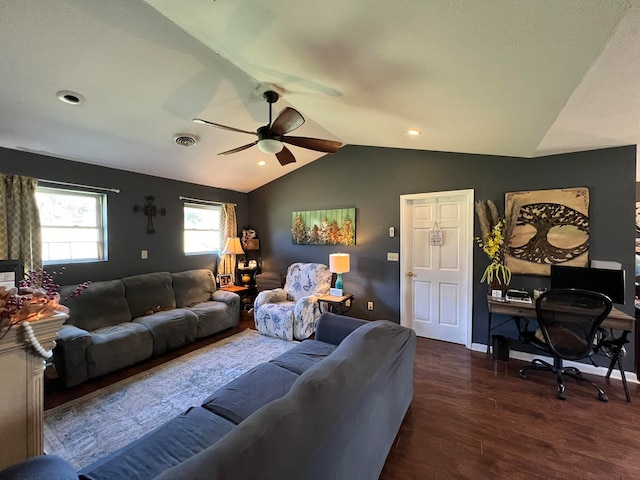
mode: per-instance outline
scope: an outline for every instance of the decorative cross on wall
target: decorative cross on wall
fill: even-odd
[[[156,198],[153,196],[145,196],[146,202],[147,200],[147,205],[142,206],[135,204],[133,208],[135,214],[143,210],[144,215],[148,217],[147,223],[147,227],[146,234],[156,234],[155,228],[153,222],[153,217],[157,214],[162,216],[166,215],[166,208],[159,208],[152,204]]]

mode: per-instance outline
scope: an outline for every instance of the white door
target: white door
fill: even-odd
[[[461,344],[471,347],[471,332],[473,221],[473,190],[428,193],[401,196],[401,249],[400,253],[401,281],[401,323],[415,330],[419,336]],[[441,242],[436,241],[437,235],[430,232],[441,232]]]

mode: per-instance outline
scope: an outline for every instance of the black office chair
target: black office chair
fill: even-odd
[[[562,400],[566,399],[563,375],[567,375],[577,380],[587,382],[598,390],[598,399],[604,402],[608,401],[606,394],[597,384],[585,378],[577,368],[563,366],[563,360],[579,360],[592,354],[595,336],[599,326],[612,310],[612,302],[607,296],[595,292],[572,289],[561,289],[545,292],[536,300],[536,311],[540,332],[527,338],[531,344],[553,356],[554,364],[552,365],[540,359],[534,359],[531,364],[520,369],[518,374],[522,378],[526,378],[526,372],[531,369],[555,372],[557,379],[557,397]]]

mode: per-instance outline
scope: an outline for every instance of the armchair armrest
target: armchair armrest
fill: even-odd
[[[281,302],[287,300],[287,295],[284,289],[280,288],[269,290],[261,291],[257,296],[254,302],[254,308],[257,308],[265,304]]]
[[[70,387],[86,381],[88,377],[86,349],[92,342],[93,338],[91,333],[76,326],[66,324],[61,326],[56,341],[56,345],[53,358],[56,369],[61,379],[66,386]]]

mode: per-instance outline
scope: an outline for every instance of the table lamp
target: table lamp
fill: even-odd
[[[239,237],[228,237],[226,241],[225,245],[221,253],[223,255],[240,255],[244,254]],[[233,264],[235,264],[235,258],[232,259]],[[235,272],[232,272],[233,277],[235,277]]]
[[[335,288],[342,291],[343,287],[342,273],[350,272],[350,255],[342,253],[337,253],[335,254],[330,254],[329,259],[329,268],[332,273],[336,273],[337,275],[335,284]]]

